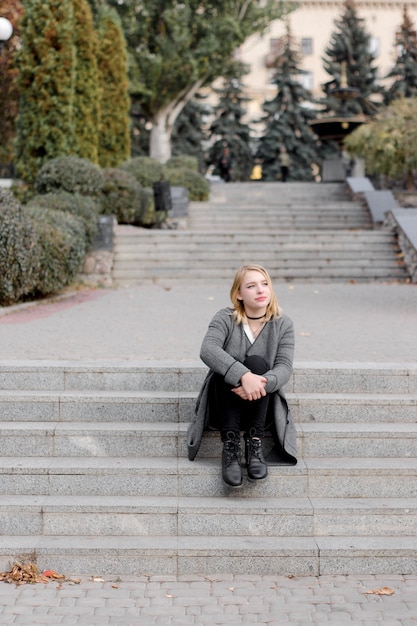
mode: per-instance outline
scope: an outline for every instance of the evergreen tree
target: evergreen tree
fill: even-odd
[[[395,43],[397,51],[397,57],[394,66],[386,77],[395,79],[391,86],[384,94],[384,104],[390,104],[395,98],[404,97],[408,98],[417,96],[417,36],[412,21],[409,16],[406,7],[404,7],[403,16],[403,21],[397,34]]]
[[[229,65],[234,51],[251,35],[263,32],[270,24],[272,19],[278,19],[287,8],[284,4],[275,0],[247,0],[243,2],[234,0],[207,0],[203,2],[192,0],[132,0],[107,0],[108,4],[116,9],[122,18],[130,53],[131,79],[131,96],[135,104],[139,103],[142,113],[152,124],[150,139],[150,156],[164,163],[171,157],[171,135],[175,121],[184,107],[203,86],[211,84],[218,77],[224,75],[225,67]]]
[[[99,92],[97,58],[97,37],[93,22],[91,10],[87,0],[73,0],[74,8],[74,31],[76,51],[76,59],[74,91],[74,136],[73,153],[80,158],[86,158],[93,162],[98,163]]]
[[[114,10],[104,6],[99,9],[98,16],[99,49],[98,54],[99,82],[101,92],[100,105],[99,150],[99,163],[102,168],[116,167],[130,157],[130,121],[129,117],[130,103],[128,92],[128,72],[126,44],[119,17]]]
[[[344,13],[335,22],[336,29],[332,36],[322,59],[324,69],[333,78],[328,82],[324,84],[323,88],[326,94],[325,103],[327,111],[332,111],[338,114],[344,113],[353,115],[362,113],[368,115],[375,113],[376,105],[369,100],[369,96],[380,91],[377,82],[377,68],[373,63],[375,59],[370,50],[371,39],[364,26],[364,20],[358,17],[354,0],[344,0]],[[331,93],[334,88],[347,87],[357,90],[357,97],[342,99],[336,97]],[[346,76],[347,86],[344,82],[344,72]],[[341,107],[345,107],[343,112]]]
[[[130,113],[131,121],[131,157],[142,156],[148,156],[149,154],[151,122],[145,117],[138,102],[132,102]]]
[[[16,170],[23,180],[32,184],[40,167],[47,161],[55,157],[70,154],[73,145],[74,129],[73,107],[74,101],[75,60],[73,9],[72,0],[25,0],[25,11],[21,23],[22,45],[17,58],[20,73],[18,87],[21,95],[20,99],[16,143]]]
[[[246,106],[250,99],[244,95],[244,87],[241,79],[249,71],[244,65],[239,63],[235,69],[234,76],[229,79],[225,79],[222,86],[214,90],[218,98],[218,103],[214,108],[215,119],[210,126],[210,138],[215,140],[209,152],[209,163],[217,165],[221,157],[225,142],[230,150],[231,160],[231,179],[235,181],[244,181],[249,180],[253,165],[253,159],[251,149],[251,129],[243,120],[247,112]]]
[[[17,80],[18,72],[15,61],[16,52],[20,44],[19,25],[19,19],[22,12],[22,8],[20,0],[5,0],[1,6],[1,16],[9,20],[13,26],[13,34],[10,40],[4,44],[0,56],[0,82],[1,86],[0,93],[0,135],[1,139],[0,148],[0,164],[7,164],[11,162],[12,158],[12,144],[15,133],[15,128],[18,109],[19,96],[17,88]]]
[[[273,181],[280,178],[280,166],[278,157],[281,147],[285,147],[290,159],[289,180],[299,180],[308,181],[313,179],[313,167],[318,161],[318,142],[309,125],[309,121],[317,116],[313,108],[313,101],[312,94],[302,86],[299,79],[303,72],[300,67],[299,54],[292,37],[289,24],[275,63],[275,74],[273,81],[277,88],[277,95],[271,100],[265,101],[263,105],[264,115],[261,121],[264,125],[264,133],[259,141],[256,157],[262,161],[262,180]]]
[[[204,99],[197,94],[195,98],[188,103],[180,114],[175,123],[172,135],[172,152],[173,156],[180,155],[186,155],[195,156],[198,160],[200,172],[204,172],[205,166],[204,145],[207,139],[206,124],[205,119],[209,115],[211,108],[200,100]]]

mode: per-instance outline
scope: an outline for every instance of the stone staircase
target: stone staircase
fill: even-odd
[[[409,276],[402,260],[395,235],[388,229],[373,230],[369,211],[349,197],[343,184],[287,183],[245,183],[221,184],[212,184],[210,201],[190,204],[189,215],[186,228],[166,230],[149,230],[120,225],[116,227],[113,277],[115,284],[130,285],[151,282],[162,282],[231,279],[240,263],[255,262],[266,266],[274,280],[341,281],[406,280]]]
[[[297,422],[299,461],[295,467],[271,466],[268,480],[261,484],[246,483],[237,491],[226,487],[221,480],[219,436],[215,433],[207,433],[196,461],[187,460],[185,432],[205,369],[198,363],[94,363],[29,361],[0,363],[0,482],[0,571],[4,571],[14,559],[36,559],[39,565],[69,574],[119,575],[213,573],[300,575],[339,574],[417,574],[417,365],[398,364],[298,363],[285,391]]]

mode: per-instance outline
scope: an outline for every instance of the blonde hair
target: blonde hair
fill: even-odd
[[[245,311],[243,302],[237,297],[245,276],[250,271],[256,271],[261,273],[265,278],[271,291],[271,298],[266,308],[265,320],[267,321],[281,317],[283,313],[281,307],[279,306],[277,298],[273,288],[271,279],[266,269],[260,265],[254,264],[249,265],[244,265],[239,268],[236,273],[234,279],[230,292],[230,298],[234,309],[233,314],[236,323],[240,324],[247,321],[247,317]]]

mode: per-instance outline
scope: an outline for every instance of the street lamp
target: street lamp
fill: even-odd
[[[10,39],[13,33],[13,27],[10,21],[6,18],[0,17],[0,53],[4,44],[4,43]]]

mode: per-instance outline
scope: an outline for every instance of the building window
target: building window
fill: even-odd
[[[380,38],[376,37],[372,37],[370,38],[369,47],[369,52],[373,55],[374,59],[380,55]]]
[[[312,72],[307,71],[307,72],[300,74],[298,80],[301,85],[306,89],[308,90],[312,90],[314,85],[313,74]]]
[[[305,38],[301,38],[301,54],[304,55],[312,55],[313,53],[313,40],[310,36]]]

